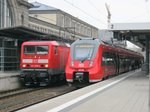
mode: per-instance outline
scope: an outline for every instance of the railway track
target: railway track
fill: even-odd
[[[74,87],[70,87],[67,85],[60,85],[62,86],[58,86],[43,88],[41,88],[26,90],[23,92],[19,92],[21,93],[17,92],[17,93],[12,95],[12,94],[5,96],[0,98],[0,112],[6,112],[15,111],[25,107],[30,106],[37,103],[48,100],[49,99],[59,96],[72,91],[76,89]]]
[[[40,88],[35,89],[37,88],[22,88],[20,89],[13,90],[2,92],[0,92],[0,100],[6,98],[10,97],[21,94],[33,91],[40,89]]]

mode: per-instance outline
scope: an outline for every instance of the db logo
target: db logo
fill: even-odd
[[[79,63],[78,67],[84,67],[84,64],[83,63]]]
[[[38,59],[34,59],[33,62],[34,63],[38,63]]]

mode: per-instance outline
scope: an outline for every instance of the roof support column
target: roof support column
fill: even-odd
[[[149,37],[150,39],[149,35],[147,36],[146,37],[146,74],[149,74],[149,39],[150,41]]]
[[[150,41],[149,36],[150,35],[146,36],[146,73],[148,76],[149,72],[149,39]],[[149,104],[148,109],[149,107],[148,112],[150,112],[150,74],[149,76]]]

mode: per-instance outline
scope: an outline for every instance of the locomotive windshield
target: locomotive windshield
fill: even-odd
[[[25,46],[24,47],[24,54],[48,54],[48,46],[42,46],[38,45],[38,46],[31,45],[27,45]]]
[[[94,49],[94,45],[92,44],[79,44],[75,45],[74,55],[74,59],[77,60],[83,61],[86,60],[91,60],[93,53]]]

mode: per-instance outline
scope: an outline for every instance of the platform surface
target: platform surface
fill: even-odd
[[[137,71],[132,71],[104,81],[100,82],[84,88],[75,91],[44,102],[35,105],[18,111],[19,112],[148,112],[148,105],[149,85],[149,80],[148,76],[144,74],[141,70],[135,70]]]
[[[20,74],[20,71],[11,71],[1,72],[0,70],[0,78],[10,77],[17,76]]]

